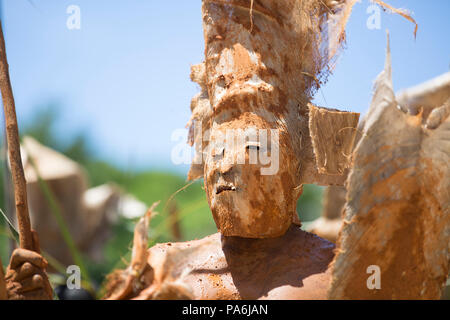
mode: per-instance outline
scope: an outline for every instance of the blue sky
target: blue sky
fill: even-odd
[[[78,130],[85,130],[91,138],[97,157],[109,159],[119,165],[146,168],[157,167],[185,171],[187,167],[175,167],[171,162],[171,151],[175,143],[171,141],[172,131],[184,127],[190,116],[190,99],[199,89],[189,81],[190,65],[202,62],[204,51],[200,0],[168,1],[144,0],[33,0],[3,0],[3,20],[11,77],[19,120],[25,124],[38,106],[51,102],[59,102],[62,118],[57,133],[62,137],[69,137]],[[362,0],[355,8],[347,29],[347,49],[343,51],[336,69],[326,85],[317,93],[315,102],[319,105],[365,113],[370,101],[373,80],[383,67],[386,42],[385,30],[390,29],[395,90],[412,86],[448,71],[450,67],[450,18],[450,0],[387,0],[392,6],[409,8],[419,24],[417,39],[413,37],[414,25],[399,16],[381,12],[381,29],[371,31],[365,26],[369,15],[366,11],[370,4],[369,0]],[[66,26],[68,5],[78,5],[81,10],[81,30],[69,30]]]

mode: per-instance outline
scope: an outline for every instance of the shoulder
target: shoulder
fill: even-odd
[[[322,238],[316,235],[302,230],[296,226],[292,226],[286,234],[284,238],[285,242],[279,259],[281,263],[281,267],[276,268],[279,275],[274,277],[274,284],[262,299],[293,299],[297,300],[306,299],[326,299],[328,290],[331,282],[331,271],[330,266],[335,254],[335,245],[329,241]]]
[[[210,260],[211,253],[216,257],[216,253],[221,251],[221,236],[220,232],[203,238],[185,242],[177,242],[159,243],[149,249],[149,255],[148,262],[154,268],[164,260],[169,258],[175,261],[176,260],[180,268],[184,268],[188,265],[192,268],[196,268],[204,260]],[[174,260],[173,257],[179,257]]]
[[[325,239],[320,237],[315,234],[307,232],[303,230],[299,227],[293,225],[288,231],[285,236],[286,242],[290,242],[293,247],[292,250],[298,249],[307,252],[316,252],[316,258],[318,253],[322,259],[329,259],[334,256],[335,244]]]
[[[197,239],[189,241],[183,242],[175,242],[159,243],[150,248],[149,251],[150,253],[165,252],[173,250],[194,250],[201,247],[209,246],[213,246],[220,245],[220,238],[221,236],[219,232],[201,239]]]

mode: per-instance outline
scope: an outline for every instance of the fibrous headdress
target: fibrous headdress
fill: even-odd
[[[192,116],[188,124],[190,130],[189,143],[196,146],[197,153],[188,176],[192,180],[203,176],[203,153],[208,147],[208,132],[214,125],[229,121],[249,111],[263,118],[272,126],[288,133],[289,139],[280,141],[280,147],[287,146],[292,149],[292,165],[295,169],[298,184],[306,183],[329,184],[342,184],[345,178],[343,174],[348,165],[359,114],[343,112],[316,107],[310,104],[311,97],[328,76],[344,38],[344,26],[355,1],[295,0],[272,1],[268,0],[204,0],[202,9],[205,44],[205,62],[192,67],[191,79],[200,85],[202,91],[191,100]]]

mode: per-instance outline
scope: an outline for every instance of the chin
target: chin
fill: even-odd
[[[265,238],[275,238],[284,235],[292,223],[292,219],[291,215],[285,214],[287,212],[280,210],[272,211],[270,210],[260,211],[251,206],[250,202],[240,197],[240,200],[236,202],[230,197],[224,198],[215,197],[214,206],[211,206],[212,213],[217,227],[220,233],[225,236],[236,237],[260,239]]]

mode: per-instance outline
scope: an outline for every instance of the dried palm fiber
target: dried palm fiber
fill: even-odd
[[[417,86],[401,91],[396,95],[396,99],[403,110],[412,114],[415,115],[420,111],[422,112],[425,119],[427,119],[432,110],[437,106],[444,105],[450,94],[450,72],[448,72]]]
[[[447,106],[450,96],[450,71],[421,84],[413,87],[406,90],[402,90],[396,94],[396,100],[400,108],[405,112],[415,115],[419,112],[422,112],[423,118],[427,120],[426,124],[429,129],[435,129],[449,114],[450,110]],[[342,224],[342,211],[345,205],[347,189],[343,186],[329,186],[324,193],[323,209],[321,217],[308,226],[308,231],[312,232],[335,243]],[[357,144],[361,136],[364,125],[363,119],[358,126],[359,129],[356,136],[355,144]],[[435,106],[443,106],[437,108]]]
[[[150,277],[144,275],[145,271],[150,267],[147,264],[148,253],[147,249],[148,245],[148,233],[150,222],[153,216],[157,214],[154,210],[159,203],[155,203],[137,223],[135,227],[134,233],[132,253],[131,261],[128,267],[124,270],[116,270],[111,274],[107,276],[107,292],[105,298],[111,300],[120,300],[129,298],[135,296],[144,286],[146,284],[150,283],[152,279],[147,279]]]
[[[347,190],[345,186],[330,185],[326,188],[324,192],[322,201],[323,207],[320,217],[309,224],[306,230],[334,243],[336,242],[343,224],[343,211],[346,201],[346,196]],[[355,140],[355,145],[357,144],[361,135],[361,131],[358,129]],[[359,122],[358,128],[363,127],[363,122]],[[347,178],[349,170],[347,169],[344,174]]]
[[[343,212],[346,202],[346,196],[347,190],[345,186],[328,186],[324,192],[322,201],[323,205],[321,216],[310,224],[307,226],[307,231],[315,234],[332,242],[336,242],[343,224]],[[356,146],[362,136],[365,121],[363,117],[358,126],[354,144]],[[348,176],[349,170],[347,169],[344,174],[346,178]]]
[[[152,256],[148,247],[148,232],[151,218],[157,214],[154,210],[159,203],[155,203],[139,221],[136,225],[134,235],[131,261],[128,267],[124,270],[116,270],[107,277],[105,300],[123,300],[127,299],[146,300],[165,300],[192,299],[191,289],[182,281],[188,270],[180,272],[175,271],[181,260],[186,259],[193,250],[180,250],[176,249],[170,250],[163,256]]]
[[[288,134],[280,141],[281,147],[290,148],[292,152],[292,163],[286,164],[292,167],[297,185],[304,183],[317,183],[323,185],[344,183],[343,170],[349,166],[349,158],[344,156],[350,152],[355,133],[351,128],[356,126],[359,115],[311,106],[309,102],[314,92],[326,78],[329,72],[327,66],[334,58],[328,50],[329,36],[327,21],[347,7],[346,1],[289,0],[281,1],[258,0],[252,1],[238,0],[234,1],[204,0],[202,8],[205,40],[205,63],[192,67],[191,79],[200,85],[202,91],[191,100],[192,117],[188,124],[190,130],[189,143],[196,146],[197,153],[188,176],[190,180],[202,177],[204,165],[203,153],[208,147],[209,130],[222,123],[246,113],[253,113],[265,119],[271,127],[280,129]],[[309,127],[313,128],[315,136],[311,140]],[[317,130],[318,126],[328,126],[328,130]],[[313,141],[317,147],[313,152]]]
[[[377,78],[372,102],[365,122],[364,133],[353,154],[354,163],[349,176],[344,226],[338,241],[338,252],[333,263],[333,278],[328,297],[335,299],[439,299],[449,271],[450,259],[450,164],[450,116],[444,117],[433,130],[426,127],[427,120],[422,112],[412,116],[399,109],[392,85],[390,51],[388,45],[385,69]],[[369,290],[367,284],[368,277],[367,268],[372,264],[380,267],[381,290]],[[434,105],[435,111],[442,106]],[[442,108],[450,108],[447,103]]]

